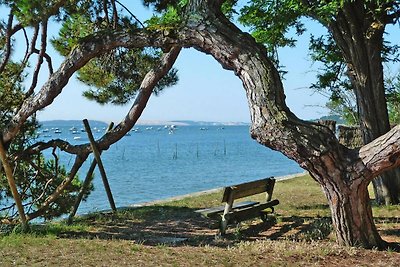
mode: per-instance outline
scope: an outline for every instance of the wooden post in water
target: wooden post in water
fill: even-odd
[[[12,169],[8,161],[6,151],[3,144],[2,140],[2,136],[0,136],[0,158],[3,165],[6,176],[15,202],[17,207],[23,231],[26,231],[28,227],[27,222],[26,216],[24,210],[20,196],[18,192],[14,178]]]
[[[226,142],[224,138],[224,154],[225,156],[227,151],[226,150]]]
[[[91,164],[81,188],[73,207],[72,211],[71,211],[67,221],[67,224],[71,224],[74,216],[75,216],[81,202],[84,194],[87,189],[88,188],[95,168],[97,164],[97,163],[96,159],[94,159]],[[113,127],[115,123],[111,122],[108,127],[106,131],[106,132],[110,131]],[[100,150],[99,154],[101,155],[102,152]]]
[[[98,166],[107,195],[111,208],[114,212],[116,212],[116,208],[114,200],[111,191],[107,178],[103,164],[95,141],[92,133],[90,127],[89,123],[87,119],[84,119],[83,121],[91,146],[94,155],[97,162]]]

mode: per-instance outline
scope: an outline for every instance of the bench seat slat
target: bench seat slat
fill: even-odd
[[[256,205],[249,207],[238,209],[235,210],[230,212],[225,215],[225,218],[231,223],[235,221],[241,221],[256,217],[261,214],[262,211],[268,208],[270,208],[279,204],[279,200],[276,199],[265,203],[260,203]]]
[[[201,213],[203,216],[208,217],[215,217],[218,215],[223,213],[225,206],[226,205],[221,205],[221,206],[203,209],[197,210],[194,212]],[[259,204],[259,202],[253,201],[242,201],[244,202],[235,203],[233,206],[233,210],[238,209],[240,209],[253,206]]]

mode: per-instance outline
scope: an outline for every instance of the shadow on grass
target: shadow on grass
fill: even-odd
[[[327,239],[330,234],[331,234],[332,228],[331,218],[327,217],[311,217],[293,216],[287,217],[279,218],[279,223],[273,224],[263,228],[262,224],[258,225],[254,225],[245,230],[246,236],[250,239],[265,238],[273,240],[285,239],[289,240],[306,241],[320,240]]]
[[[217,230],[211,229],[216,222],[202,217],[191,208],[162,205],[144,207],[120,209],[116,214],[110,212],[90,214],[76,219],[74,224],[88,226],[90,230],[84,231],[68,231],[60,233],[58,236],[64,238],[84,238],[115,239],[132,240],[137,243],[149,245],[158,245],[162,244],[175,246],[183,244],[190,245],[202,245],[215,243],[215,235]]]
[[[314,204],[312,205],[306,205],[296,206],[295,209],[300,210],[320,210],[329,209],[329,205],[327,204]]]
[[[98,213],[76,218],[74,224],[86,227],[86,230],[61,231],[56,236],[63,238],[114,239],[131,240],[138,244],[177,246],[183,245],[196,246],[208,245],[222,247],[228,246],[243,240],[266,239],[315,240],[326,239],[331,231],[331,218],[295,217],[278,217],[278,222],[274,219],[263,222],[259,219],[243,222],[238,226],[233,225],[228,228],[227,234],[222,237],[218,237],[218,222],[203,217],[191,208],[163,205],[125,209],[119,210],[116,214],[110,213]]]
[[[52,224],[33,228],[33,234],[38,235],[52,234],[60,238],[78,238],[111,240],[115,239],[132,241],[138,244],[176,246],[186,245],[193,246],[202,246],[207,245],[212,246],[225,247],[244,240],[254,240],[258,239],[308,241],[323,240],[329,239],[332,232],[332,223],[330,217],[297,216],[282,216],[272,217],[264,223],[258,218],[251,221],[242,222],[237,226],[233,225],[228,228],[227,234],[222,237],[218,237],[218,222],[203,217],[192,208],[164,205],[155,205],[146,207],[121,209],[115,214],[109,212],[95,213],[75,218],[73,225],[67,227],[64,223]],[[398,240],[400,236],[400,229],[395,228],[380,231],[382,235],[391,236]],[[375,219],[377,223],[398,223],[399,218],[380,217]]]

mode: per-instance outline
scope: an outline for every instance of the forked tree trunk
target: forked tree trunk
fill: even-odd
[[[323,189],[331,208],[333,221],[338,243],[342,245],[370,247],[382,247],[386,244],[380,237],[374,224],[367,188],[367,184],[373,179],[371,173],[360,158],[356,150],[350,150],[339,144],[338,140],[329,128],[320,124],[302,121],[295,116],[286,106],[284,92],[279,74],[273,64],[266,56],[265,48],[257,44],[251,36],[243,33],[225,18],[218,8],[222,1],[205,0],[207,1],[193,0],[187,12],[191,15],[187,24],[193,30],[188,34],[192,46],[215,57],[220,62],[224,68],[233,70],[242,81],[245,88],[250,110],[252,124],[251,129],[252,137],[262,144],[283,153],[288,157],[298,162],[300,166],[308,170]]]

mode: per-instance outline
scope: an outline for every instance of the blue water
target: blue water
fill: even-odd
[[[102,154],[102,158],[116,205],[120,207],[132,204],[160,199],[224,186],[272,176],[279,176],[302,172],[302,170],[295,162],[288,159],[279,153],[263,146],[250,138],[249,126],[208,126],[202,130],[197,126],[178,126],[172,135],[165,127],[154,126],[146,131],[147,126],[138,126],[139,130],[125,137]],[[94,183],[95,190],[91,194],[86,202],[81,203],[78,213],[109,209],[107,197],[103,187],[100,175],[96,168]],[[81,125],[76,125],[78,133],[74,134],[69,130],[72,125],[56,126],[49,124],[44,124],[42,128],[48,128],[51,136],[44,137],[42,133],[41,139],[48,140],[54,138],[61,138],[77,144],[87,142],[86,133],[80,131]],[[63,163],[69,167],[73,164],[73,157],[63,153],[59,153]],[[92,124],[92,129],[97,128],[94,132],[96,138],[100,137],[106,125]],[[89,162],[79,171],[79,178],[84,179]],[[54,134],[51,127],[58,127],[62,134]],[[74,140],[73,137],[80,137],[80,140]]]

